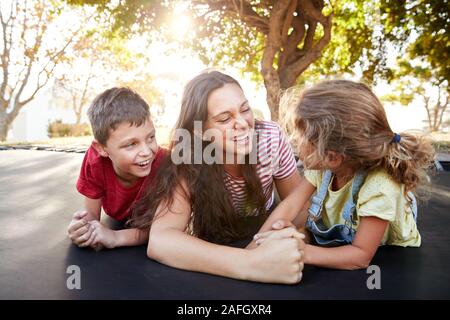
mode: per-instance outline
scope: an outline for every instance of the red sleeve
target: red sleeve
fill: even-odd
[[[99,199],[103,197],[105,192],[105,183],[104,170],[102,161],[101,157],[92,146],[86,152],[80,171],[80,174],[76,186],[78,191],[85,196],[92,199]]]

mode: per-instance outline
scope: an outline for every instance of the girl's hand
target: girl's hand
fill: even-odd
[[[289,227],[295,227],[295,226],[291,221],[284,219],[278,219],[271,226],[273,230],[280,230]]]
[[[289,227],[284,227],[280,230],[273,230],[257,234],[253,237],[255,241],[258,246],[262,244],[265,240],[270,239],[276,239],[293,238],[298,240],[299,250],[305,250],[305,235],[302,233],[297,231],[294,226]],[[284,225],[279,220],[273,224],[281,227]]]
[[[276,220],[271,226],[271,229],[274,230],[280,230],[287,227],[294,227],[294,226],[291,221],[283,219],[278,219],[280,220]],[[259,235],[257,234],[253,237],[253,241],[250,242],[246,247],[246,249],[253,249],[257,247],[258,245],[256,241],[258,239]]]

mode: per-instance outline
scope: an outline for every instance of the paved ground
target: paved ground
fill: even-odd
[[[0,299],[363,299],[450,299],[450,248],[450,234],[447,229],[450,224],[450,172],[444,172],[433,178],[434,184],[432,199],[420,207],[419,226],[423,239],[422,248],[402,248],[385,246],[379,249],[372,263],[381,266],[381,290],[368,290],[366,284],[368,275],[365,270],[347,272],[306,266],[303,283],[295,286],[289,286],[253,283],[173,269],[152,261],[146,257],[144,246],[96,252],[89,249],[80,249],[72,245],[66,235],[66,228],[73,212],[81,207],[81,200],[75,190],[75,183],[83,157],[82,153],[55,152],[30,150],[0,150]],[[81,271],[81,290],[69,290],[67,286],[67,268],[73,265],[79,266]]]

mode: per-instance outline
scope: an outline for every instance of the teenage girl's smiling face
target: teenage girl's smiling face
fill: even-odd
[[[117,126],[115,130],[112,130],[108,139],[106,147],[104,149],[113,163],[114,169],[120,180],[126,184],[131,184],[141,177],[145,177],[150,173],[152,163],[158,150],[158,146],[155,136],[155,129],[150,118],[140,126],[131,125],[127,122],[122,123]]]
[[[207,104],[208,110],[208,118],[204,126],[204,130],[212,129],[221,135],[221,139],[216,139],[215,142],[219,147],[223,149],[225,153],[239,155],[247,155],[252,149],[253,128],[255,124],[253,114],[248,101],[240,87],[235,84],[225,84],[224,86],[215,90],[209,95]]]

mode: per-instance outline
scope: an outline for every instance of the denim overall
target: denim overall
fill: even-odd
[[[311,205],[308,210],[309,215],[306,223],[306,227],[312,234],[317,244],[321,246],[333,247],[352,243],[354,237],[356,232],[355,228],[356,222],[354,218],[356,207],[356,201],[357,195],[366,177],[367,173],[363,171],[358,171],[352,182],[351,196],[347,201],[344,206],[343,212],[344,224],[337,224],[327,228],[323,222],[321,215],[325,198],[333,175],[331,171],[327,170],[324,174],[323,180],[315,195],[311,198]],[[417,220],[417,203],[414,195],[408,191],[408,195],[411,200],[411,209],[415,220]]]

